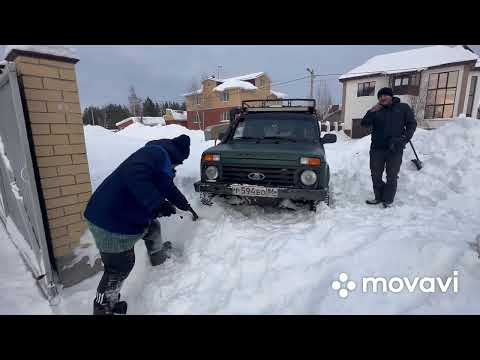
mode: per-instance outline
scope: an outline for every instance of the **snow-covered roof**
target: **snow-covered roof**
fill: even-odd
[[[283,99],[288,97],[288,95],[284,93],[272,90],[270,91],[272,95],[274,95],[278,98]]]
[[[73,47],[66,45],[7,45],[4,54],[5,59],[11,51],[16,50],[28,51],[57,56],[75,59],[79,59],[76,51]]]
[[[253,73],[245,75],[234,77],[223,79],[217,79],[217,81],[221,82],[225,82],[234,80],[238,80],[242,81],[251,80],[255,79],[265,74],[264,72],[256,72],[258,73]]]
[[[256,72],[258,73],[253,73],[245,75],[234,77],[222,79],[209,78],[208,80],[211,80],[222,83],[219,85],[212,89],[219,92],[230,89],[239,88],[245,90],[255,90],[258,88],[247,80],[252,80],[257,78],[265,74],[265,72]],[[203,85],[200,89],[190,92],[181,95],[183,96],[189,96],[203,93]]]
[[[186,111],[170,109],[167,108],[166,111],[170,112],[175,120],[178,121],[183,121],[187,120],[187,113]]]
[[[479,58],[475,65],[475,68],[480,68],[480,56]]]
[[[203,86],[201,86],[201,88],[194,91],[183,94],[181,95],[184,96],[189,96],[193,95],[200,94],[203,92]]]
[[[411,71],[419,71],[430,67],[454,63],[477,60],[479,56],[467,50],[461,46],[452,47],[443,45],[433,46],[415,49],[380,55],[373,57],[363,64],[340,76],[339,80],[377,74],[390,74]]]
[[[143,123],[147,125],[165,125],[166,123],[163,117],[144,117],[146,116],[142,117]],[[117,127],[121,125],[130,121],[135,122],[140,122],[141,117],[129,117],[115,124]]]
[[[255,90],[258,88],[257,87],[249,82],[236,79],[231,79],[233,80],[228,80],[217,86],[212,90],[220,92],[230,89],[235,89],[237,88],[245,90]]]
[[[245,90],[255,90],[258,88],[247,80],[252,80],[257,78],[265,74],[263,71],[255,73],[234,77],[223,79],[218,79],[217,81],[223,83],[212,89],[219,92],[230,89],[239,88]]]

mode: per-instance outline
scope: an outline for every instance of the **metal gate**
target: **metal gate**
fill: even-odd
[[[44,220],[37,183],[39,177],[34,168],[33,146],[29,130],[25,120],[15,64],[8,61],[0,71],[0,181],[0,220],[5,227],[18,251],[35,278],[40,288],[50,301],[56,298],[57,292],[54,280],[54,271],[46,236]]]

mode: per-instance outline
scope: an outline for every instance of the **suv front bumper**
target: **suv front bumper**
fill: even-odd
[[[278,198],[282,199],[286,199],[304,201],[324,201],[328,199],[328,189],[312,189],[292,188],[278,187]],[[199,181],[193,184],[196,192],[203,192],[212,194],[221,195],[232,196],[232,189],[230,188],[230,184],[217,183],[203,182]]]

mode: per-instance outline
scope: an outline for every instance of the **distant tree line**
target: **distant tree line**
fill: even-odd
[[[128,106],[117,104],[109,104],[102,106],[89,106],[84,109],[82,117],[84,125],[98,125],[110,129],[114,129],[116,128],[115,124],[129,117],[133,116]],[[136,116],[154,117],[159,117],[164,116],[167,108],[178,110],[186,110],[186,106],[185,102],[179,103],[174,101],[160,102],[155,102],[148,97],[141,103],[140,110],[140,114],[136,114]]]

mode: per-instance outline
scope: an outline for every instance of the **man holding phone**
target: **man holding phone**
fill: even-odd
[[[398,174],[400,170],[405,145],[410,141],[416,129],[417,125],[413,112],[409,105],[405,103],[401,103],[399,98],[394,96],[391,88],[382,88],[377,92],[378,103],[369,110],[361,121],[361,126],[372,129],[370,155],[370,168],[375,198],[365,202],[370,205],[374,205],[382,203],[385,208],[390,207],[393,203],[396,194]],[[386,184],[383,180],[383,173],[386,169]]]

